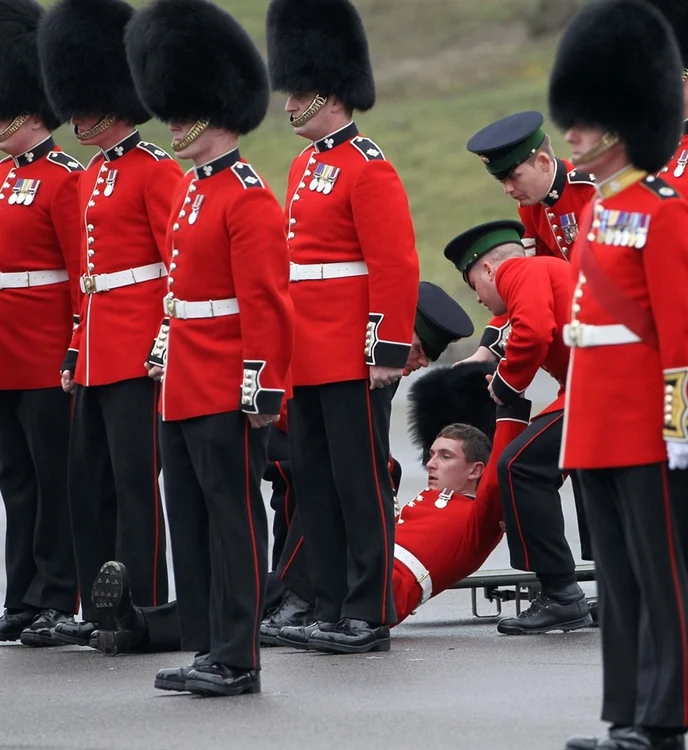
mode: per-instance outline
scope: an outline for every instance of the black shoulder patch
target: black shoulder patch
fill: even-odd
[[[648,175],[642,182],[643,186],[652,192],[656,194],[659,198],[663,200],[671,198],[681,198],[680,194],[666,182],[661,178],[656,177],[652,175]]]
[[[377,160],[385,160],[385,157],[382,151],[372,140],[359,136],[358,136],[351,140],[351,144],[362,154],[366,161]]]
[[[70,172],[83,171],[84,169],[83,165],[76,159],[64,152],[59,151],[57,152],[53,151],[48,154],[47,159],[48,161],[61,167]]]
[[[245,189],[256,187],[264,188],[265,186],[262,180],[249,164],[241,162],[237,162],[230,168],[243,185]]]
[[[157,161],[168,159],[172,157],[164,150],[155,144],[148,142],[142,141],[137,144],[137,148],[141,149],[150,155]]]
[[[596,184],[596,180],[594,175],[578,169],[575,169],[568,173],[568,180],[569,184],[581,184],[579,183],[594,185]]]

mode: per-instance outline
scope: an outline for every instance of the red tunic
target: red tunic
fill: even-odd
[[[502,510],[497,472],[497,461],[505,447],[525,429],[527,422],[510,418],[497,421],[491,457],[479,485],[475,499],[456,493],[443,493],[449,496],[448,503],[440,502],[440,508],[435,505],[441,493],[437,490],[426,490],[402,508],[395,530],[395,542],[413,554],[430,572],[433,597],[480,568],[502,538],[502,531],[499,523],[502,519]],[[418,607],[423,592],[414,574],[399,560],[395,558],[393,578],[395,606],[399,624]]]
[[[568,260],[570,252],[577,235],[581,212],[594,196],[594,177],[573,167],[569,161],[557,159],[555,175],[552,187],[543,201],[531,206],[518,206],[519,217],[525,228],[523,242],[527,255],[551,256]],[[489,323],[479,344],[488,348],[501,359],[504,349],[510,330],[508,315],[494,317]]]
[[[288,384],[288,370],[293,347],[293,307],[289,294],[289,263],[284,232],[282,210],[273,194],[254,170],[241,159],[237,149],[187,174],[175,191],[166,247],[171,257],[168,299],[190,302],[236,299],[239,314],[197,319],[181,319],[170,317],[161,401],[163,420],[179,420],[241,409],[248,413],[279,414]],[[159,321],[162,303],[158,300]]]
[[[506,306],[511,327],[504,358],[500,360],[492,385],[495,394],[504,404],[510,404],[520,397],[531,383],[540,368],[548,372],[560,385],[559,397],[543,411],[541,415],[563,408],[563,394],[569,359],[569,350],[562,338],[564,325],[568,322],[573,284],[569,267],[565,261],[552,257],[518,258],[507,259],[497,268],[496,279],[497,290]]]
[[[354,123],[307,148],[294,162],[289,175],[286,205],[286,215],[290,260],[296,264],[349,263],[367,263],[368,275],[291,282],[291,291],[296,313],[296,336],[292,369],[294,385],[304,386],[367,378],[369,365],[376,364],[404,368],[410,349],[415,317],[419,278],[419,265],[407,196],[397,173],[374,143],[358,135]]]
[[[662,169],[659,176],[670,185],[681,193],[683,197],[688,197],[688,132],[685,131],[678,148],[668,165]],[[684,126],[684,131],[688,129],[688,121]]]
[[[649,464],[667,460],[665,437],[688,441],[686,426],[686,378],[688,371],[688,204],[661,179],[630,170],[605,185],[593,207],[600,226],[591,228],[592,240],[581,234],[577,243],[587,242],[598,265],[622,292],[644,310],[651,311],[659,343],[659,351],[644,342],[586,347],[573,346],[568,381],[561,464],[566,469],[608,468]],[[623,322],[606,310],[593,294],[580,268],[578,246],[571,269],[577,283],[572,317],[583,324],[617,325]],[[664,420],[665,398],[668,394],[670,407],[676,406],[674,430],[668,430]],[[634,231],[624,239],[620,219],[631,216]],[[586,222],[592,221],[593,205],[586,210]],[[637,239],[644,234],[645,244]]]
[[[81,254],[81,274],[108,274],[163,262],[163,250],[172,194],[182,175],[180,167],[162,150],[152,144],[142,142],[137,131],[119,144],[94,158],[80,179],[79,206],[82,221]],[[162,300],[167,289],[164,274],[158,278],[96,294],[81,294],[80,323],[69,348],[78,351],[75,379],[80,385],[102,385],[145,376],[144,363],[159,324]]]
[[[49,138],[21,156],[4,159],[0,166],[0,273],[21,273],[29,271],[68,271],[72,284],[67,281],[42,286],[0,289],[0,349],[3,353],[3,366],[0,371],[0,390],[17,390],[56,387],[60,386],[60,367],[72,334],[73,316],[78,310],[77,288],[79,271],[79,216],[77,204],[78,180],[83,168],[77,161],[63,152]],[[28,188],[21,200],[22,188]]]

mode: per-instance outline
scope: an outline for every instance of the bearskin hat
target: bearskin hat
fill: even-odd
[[[23,113],[39,116],[49,130],[55,130],[61,123],[48,103],[42,81],[37,42],[37,29],[44,10],[36,0],[0,0],[0,120],[12,120]]]
[[[552,118],[563,131],[577,124],[602,127],[619,135],[624,143],[630,160],[637,168],[655,173],[670,159],[680,139],[683,120],[683,102],[681,78],[682,66],[677,44],[666,20],[644,0],[595,0],[582,9],[567,28],[560,42],[550,80],[549,103]]]
[[[351,110],[367,111],[375,104],[375,86],[366,33],[358,12],[350,0],[272,0],[267,13],[267,31],[268,63],[273,90],[290,93],[315,91],[323,96],[336,96]]]
[[[438,367],[430,370],[415,381],[409,389],[409,412],[408,416],[409,432],[412,443],[422,450],[422,462],[427,463],[430,449],[439,432],[449,424],[458,423],[468,424],[479,429],[492,439],[496,425],[496,405],[488,393],[486,375],[494,373],[496,364],[481,362],[468,362],[455,367]]]
[[[38,38],[40,61],[47,93],[53,107],[64,121],[76,116],[104,116],[109,114],[135,124],[146,122],[151,117],[137,95],[127,63],[123,38],[125,27],[135,10],[123,0],[59,0],[47,10],[39,27]]]
[[[685,0],[645,0],[651,5],[661,12],[672,28],[680,49],[684,69],[688,67],[688,2]]]
[[[247,133],[258,127],[267,113],[270,91],[266,67],[256,46],[241,25],[229,14],[209,0],[154,0],[150,4],[135,13],[125,33],[125,44],[130,67],[139,95],[147,107],[156,117],[165,122],[209,120],[212,125],[241,134]]]

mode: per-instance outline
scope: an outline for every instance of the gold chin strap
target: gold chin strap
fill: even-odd
[[[27,122],[31,115],[27,114],[23,114],[16,117],[0,134],[0,143],[5,141],[13,135]]]
[[[682,72],[682,77],[681,75],[682,81],[684,84],[688,78],[688,68],[684,68]]]
[[[620,137],[617,133],[606,132],[600,139],[597,144],[588,151],[577,158],[572,158],[572,162],[574,166],[578,166],[588,164],[593,161],[616,145],[620,142]]]
[[[172,144],[172,148],[175,152],[179,152],[185,149],[201,135],[206,130],[209,125],[209,120],[199,120],[193,125],[182,140],[177,143],[173,142]]]
[[[75,132],[75,135],[79,142],[83,142],[91,139],[106,131],[113,123],[115,119],[114,115],[105,115],[94,127],[82,134]]]
[[[299,116],[291,120],[291,124],[294,128],[299,127],[305,124],[313,118],[327,102],[327,98],[322,97],[321,95],[317,94],[307,109]]]

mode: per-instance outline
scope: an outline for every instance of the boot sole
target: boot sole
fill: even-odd
[[[273,647],[283,645],[278,642],[278,636],[273,636],[260,634],[259,638],[261,647]]]
[[[555,631],[559,631],[568,632],[589,627],[592,625],[592,618],[589,614],[582,618],[564,623],[558,623],[545,628],[533,629],[522,628],[517,626],[507,629],[500,629],[499,624],[497,628],[500,634],[509,635],[537,635]]]
[[[167,691],[178,692],[188,692],[187,682],[174,682],[165,680],[155,679],[154,684],[154,688],[161,690]]]
[[[121,570],[114,565],[106,563],[99,572],[92,586],[92,602],[97,614],[97,622],[100,630],[109,631],[115,631],[123,628],[120,616],[119,608],[124,598],[125,588],[125,578]]]
[[[309,642],[295,641],[291,641],[280,636],[275,637],[275,645],[280,646],[284,646],[301,650],[309,650],[310,646]]]
[[[14,633],[7,633],[0,636],[0,642],[15,642],[20,639],[21,635],[21,631]]]
[[[377,651],[384,652],[390,651],[391,647],[391,642],[387,640],[372,644],[363,646],[359,646],[344,644],[338,644],[327,641],[322,641],[312,638],[309,642],[309,648],[316,650],[329,653],[356,654],[373,652]]]
[[[65,645],[65,644],[57,640],[50,634],[45,634],[29,632],[23,632],[19,639],[22,644],[29,647],[57,647]]]
[[[53,632],[52,637],[57,643],[54,645],[75,645],[85,647],[90,647],[90,635],[88,640],[81,638],[77,638],[60,633],[56,632]]]
[[[185,687],[186,690],[204,697],[233,696],[237,696],[243,694],[257,694],[261,692],[260,682],[240,687],[231,688],[220,684],[216,685],[202,680],[187,680]]]

